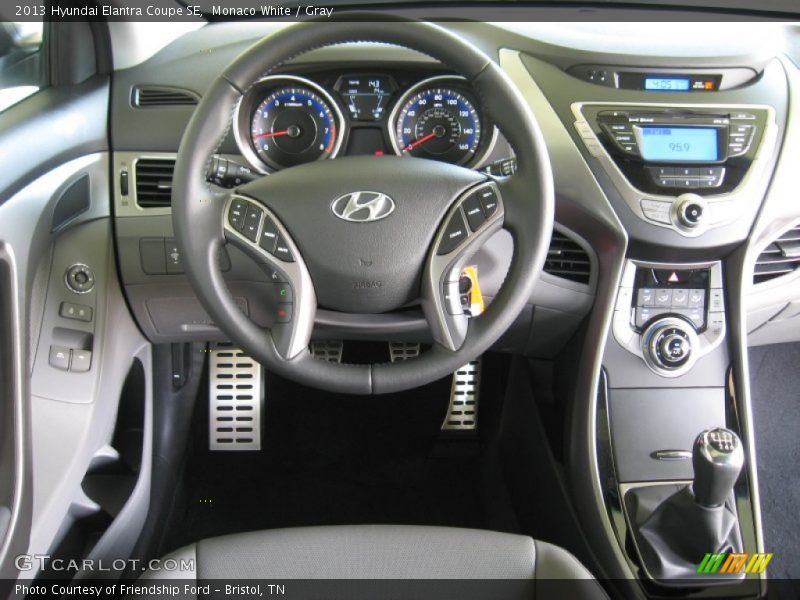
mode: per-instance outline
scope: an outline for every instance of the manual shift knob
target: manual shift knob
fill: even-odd
[[[719,427],[703,431],[697,438],[694,444],[693,451],[694,482],[692,487],[695,499],[698,504],[708,507],[716,507],[724,504],[730,494],[743,466],[744,456],[741,440],[733,431]]]

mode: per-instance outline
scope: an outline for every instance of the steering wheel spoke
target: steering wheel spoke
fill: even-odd
[[[316,296],[310,275],[297,247],[289,233],[274,213],[254,199],[240,194],[232,194],[226,199],[223,216],[223,230],[226,241],[235,245],[256,261],[266,273],[271,283],[271,296],[268,301],[275,307],[273,314],[274,321],[270,328],[272,340],[278,353],[285,359],[292,359],[308,348],[316,310]]]
[[[435,238],[426,263],[422,286],[422,307],[435,341],[447,350],[456,351],[463,345],[468,329],[468,318],[461,305],[459,287],[461,273],[470,258],[487,239],[503,226],[505,210],[499,186],[494,181],[488,181],[470,189],[461,195],[449,210]]]

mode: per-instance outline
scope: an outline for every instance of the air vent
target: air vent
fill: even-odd
[[[145,208],[154,207],[168,207],[171,203],[172,180],[175,163],[175,159],[139,159],[136,163],[136,192],[138,205]]]
[[[146,86],[137,86],[133,88],[132,99],[133,106],[139,108],[157,107],[164,106],[195,106],[198,102],[198,97],[195,93],[183,89],[166,87]]]
[[[570,238],[554,230],[544,267],[544,271],[552,275],[573,281],[589,284],[591,268],[589,257],[584,249]]]
[[[800,223],[793,228],[787,231],[763,250],[757,259],[754,271],[753,283],[758,284],[790,273],[800,267]]]

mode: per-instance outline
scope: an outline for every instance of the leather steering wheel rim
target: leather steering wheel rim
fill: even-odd
[[[358,394],[380,394],[413,388],[446,376],[486,351],[511,326],[531,296],[545,260],[553,225],[554,195],[551,170],[544,140],[531,110],[507,76],[488,56],[465,40],[434,24],[421,22],[385,21],[298,23],[268,36],[237,57],[213,83],[204,95],[186,129],[177,156],[173,185],[172,214],[176,240],[184,259],[186,275],[207,312],[222,331],[252,357],[277,374],[302,383],[335,392]],[[238,101],[251,85],[295,57],[314,49],[347,42],[374,42],[403,46],[430,56],[463,75],[478,93],[483,107],[515,150],[518,171],[510,178],[495,183],[503,202],[502,226],[513,236],[514,252],[505,283],[482,316],[469,320],[463,343],[455,350],[438,344],[415,359],[393,363],[365,365],[338,364],[315,359],[307,348],[291,357],[282,356],[268,330],[259,327],[244,314],[230,294],[218,265],[219,252],[226,241],[223,229],[223,209],[231,193],[214,188],[206,179],[213,156],[229,132]]]

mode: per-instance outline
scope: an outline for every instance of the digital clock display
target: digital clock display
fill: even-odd
[[[690,82],[688,78],[667,78],[661,77],[657,78],[653,77],[647,77],[645,80],[645,90],[652,91],[688,91],[690,88]]]
[[[714,128],[692,127],[663,127],[649,126],[640,128],[640,147],[642,158],[647,161],[696,162],[712,162],[718,160],[718,130]]]

